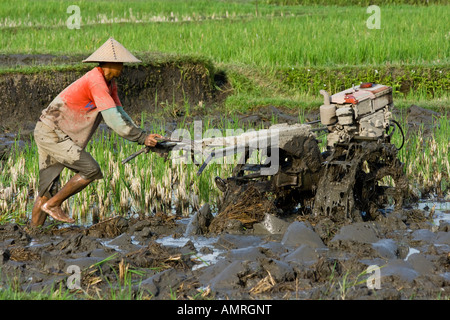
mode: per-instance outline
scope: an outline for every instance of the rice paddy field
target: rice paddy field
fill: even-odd
[[[231,110],[246,108],[254,104],[269,103],[281,103],[291,106],[298,106],[299,100],[309,102],[307,98],[318,96],[318,88],[328,87],[330,91],[365,79],[379,81],[394,86],[399,96],[416,102],[426,100],[433,106],[442,106],[441,99],[448,99],[449,76],[448,70],[450,36],[447,23],[450,10],[447,1],[438,1],[436,5],[421,5],[419,1],[381,2],[378,30],[368,28],[370,15],[367,11],[367,5],[342,6],[342,2],[331,2],[326,7],[319,1],[306,1],[307,5],[299,5],[294,1],[172,1],[163,1],[36,1],[2,2],[0,21],[0,52],[6,54],[22,54],[89,55],[111,36],[121,40],[124,45],[139,57],[156,52],[179,55],[198,55],[210,60],[219,68],[226,69],[236,94],[227,101],[227,107]],[[75,11],[66,12],[70,4],[79,7],[80,29],[72,28],[75,21],[71,17]]]
[[[412,184],[420,192],[448,198],[450,169],[448,156],[450,131],[448,119],[450,76],[450,31],[448,22],[450,7],[447,1],[379,1],[379,28],[370,28],[368,20],[374,14],[367,11],[369,3],[362,1],[176,1],[17,1],[1,1],[0,7],[0,54],[5,56],[17,54],[43,54],[71,56],[88,56],[110,37],[117,39],[138,57],[149,57],[153,54],[200,57],[211,62],[215,68],[226,73],[232,89],[220,109],[225,120],[236,114],[251,113],[263,106],[274,105],[298,113],[315,108],[321,104],[320,88],[335,92],[363,81],[374,81],[394,87],[394,100],[400,114],[413,104],[446,115],[436,120],[431,137],[424,138],[422,129],[410,134],[400,155]],[[198,178],[195,165],[173,165],[152,153],[136,159],[131,164],[121,165],[120,161],[136,150],[136,146],[113,135],[98,135],[87,147],[103,169],[105,179],[94,183],[64,204],[73,216],[86,224],[116,213],[149,214],[163,210],[187,215],[206,201],[217,205],[220,196],[213,181],[215,176],[228,176],[234,164],[213,164]],[[32,143],[24,148],[17,145],[0,164],[0,222],[26,222],[34,199],[38,176],[37,149]],[[50,69],[81,68],[81,62],[48,66],[3,66],[0,73],[37,73],[41,68]],[[79,8],[79,28],[74,28],[73,11],[69,6]],[[223,120],[221,130],[236,127],[236,122]],[[70,172],[63,172],[62,183],[70,178]],[[165,114],[155,115],[155,128],[158,122]]]

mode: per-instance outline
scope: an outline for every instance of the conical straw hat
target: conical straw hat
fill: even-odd
[[[142,62],[133,55],[121,44],[113,38],[111,36],[105,43],[86,59],[82,62],[120,62],[125,63],[127,62],[129,63]]]

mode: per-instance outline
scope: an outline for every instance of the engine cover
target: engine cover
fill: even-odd
[[[324,98],[325,102],[321,109],[332,110],[335,108],[335,114],[331,115],[327,114],[327,119],[323,119],[322,123],[328,126],[330,132],[328,136],[328,146],[332,147],[335,143],[348,142],[354,137],[375,138],[373,139],[385,137],[391,115],[388,108],[393,106],[392,88],[386,85],[369,83],[364,83],[359,86],[354,87],[335,94],[330,97],[324,93]],[[333,125],[330,125],[330,119],[335,116],[337,120]]]

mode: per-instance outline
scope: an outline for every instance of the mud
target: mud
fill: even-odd
[[[139,119],[143,111],[149,114],[165,109],[174,117],[185,116],[185,104],[192,106],[191,113],[203,115],[207,108],[214,104],[222,102],[226,95],[225,91],[229,86],[226,76],[221,72],[215,69],[210,61],[169,57],[146,57],[143,64],[135,65],[126,65],[117,81],[120,99],[125,109],[133,119]],[[14,68],[0,75],[0,95],[2,99],[0,103],[0,132],[16,132],[34,125],[43,109],[65,88],[95,66],[95,64],[79,65],[80,57],[71,57],[44,55],[1,55],[0,60],[0,66],[6,67],[48,65],[48,68],[23,71]],[[62,64],[66,65],[65,69],[54,67]]]
[[[3,68],[11,68],[19,66],[34,66],[47,65],[70,64],[75,64],[84,59],[84,57],[80,56],[72,56],[43,54],[0,54],[0,66]]]
[[[11,288],[27,291],[51,292],[59,288],[66,289],[74,266],[80,269],[80,289],[71,290],[75,299],[98,298],[107,299],[124,292],[130,292],[133,298],[166,299],[441,299],[450,298],[450,223],[432,216],[426,207],[407,207],[382,211],[374,221],[356,222],[302,213],[279,216],[270,203],[260,203],[249,197],[243,202],[229,204],[249,209],[245,219],[217,219],[206,205],[187,220],[163,214],[140,219],[117,217],[89,226],[74,226],[47,224],[42,228],[36,229],[12,223],[0,225],[0,288]],[[215,87],[228,86],[225,77],[204,63],[171,61],[163,64],[147,64],[126,69],[119,85],[123,104],[131,106],[129,110],[132,117],[153,109],[162,100],[167,107],[174,100],[173,117],[184,116],[181,108],[187,96],[191,105],[211,105],[224,97]],[[87,70],[43,72],[39,74],[6,73],[0,76],[0,95],[4,97],[0,111],[0,158],[11,149],[20,129],[21,137],[16,144],[20,147],[25,144],[26,136],[32,132],[39,112],[64,88]],[[268,125],[275,116],[281,122],[298,123],[298,114],[270,106],[238,118],[241,125]],[[406,114],[408,124],[413,130],[423,126],[429,130],[437,113],[411,105]],[[58,63],[53,56],[0,57],[2,65]],[[379,274],[379,287],[371,290],[368,278]],[[318,111],[311,110],[305,119],[309,121],[318,119]],[[377,266],[375,273],[367,271],[369,266]],[[449,216],[448,207],[441,212]],[[206,108],[200,108],[198,113],[203,114]]]
[[[0,225],[0,288],[12,287],[17,290],[51,293],[60,288],[66,290],[74,266],[80,270],[80,289],[71,289],[72,299],[109,299],[125,293],[127,298],[148,299],[337,299],[448,299],[450,295],[450,229],[448,203],[442,205],[441,215],[431,214],[431,205],[382,210],[374,221],[352,222],[334,217],[317,217],[303,212],[281,216],[268,204],[260,204],[258,210],[250,210],[245,220],[229,219],[217,219],[206,204],[188,220],[162,214],[140,219],[117,217],[89,226],[52,225],[49,220],[41,230],[15,224]],[[411,106],[407,116],[412,127],[416,122],[431,126],[434,113]],[[233,204],[249,209],[259,204],[248,196],[246,202]],[[4,140],[10,143],[15,135],[3,133]],[[271,108],[254,115],[262,120],[266,118],[260,114],[276,110]],[[367,271],[370,265],[379,268],[372,272]],[[371,283],[377,286],[377,278],[379,287],[371,288]]]
[[[281,219],[268,214],[265,221],[248,230],[237,225],[233,232],[217,234],[203,232],[208,220],[193,216],[195,222],[163,215],[139,219],[116,217],[90,226],[80,227],[48,224],[41,230],[9,223],[0,227],[0,267],[2,271],[1,287],[13,286],[26,291],[51,292],[57,288],[66,288],[73,266],[80,267],[80,290],[72,289],[73,298],[108,298],[111,294],[125,288],[136,298],[167,299],[211,298],[216,299],[436,299],[450,297],[450,223],[442,220],[438,224],[429,219],[427,210],[416,208],[404,208],[379,217],[376,221],[341,224],[325,219],[315,219],[310,216],[292,216]],[[368,288],[367,279],[376,273],[366,272],[371,264],[379,267],[379,289]],[[203,208],[200,217],[209,217],[208,208]]]

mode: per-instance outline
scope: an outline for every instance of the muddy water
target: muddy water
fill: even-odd
[[[426,211],[431,218],[433,219],[433,222],[437,227],[441,222],[442,221],[446,223],[450,223],[450,202],[441,202],[437,201],[421,200],[417,205],[418,209]]]
[[[13,224],[0,225],[0,266],[2,273],[1,287],[8,286],[7,278],[14,278],[23,290],[51,290],[52,286],[68,285],[70,265],[80,268],[80,286],[88,293],[100,292],[106,299],[113,287],[119,285],[118,271],[121,265],[140,273],[133,273],[130,285],[135,296],[157,299],[170,299],[175,292],[178,299],[193,297],[248,299],[436,299],[450,296],[450,244],[449,203],[436,203],[433,216],[429,217],[431,203],[422,202],[418,207],[389,212],[377,221],[339,225],[327,219],[319,221],[297,217],[272,217],[263,224],[251,229],[222,234],[190,235],[185,232],[190,219],[173,220],[170,216],[161,215],[140,220],[117,217],[93,226],[76,227],[72,226],[53,227],[39,231]],[[379,287],[374,289],[367,281],[372,276],[371,281]],[[375,266],[376,271],[367,272],[369,266]],[[73,295],[82,298],[83,293]]]

